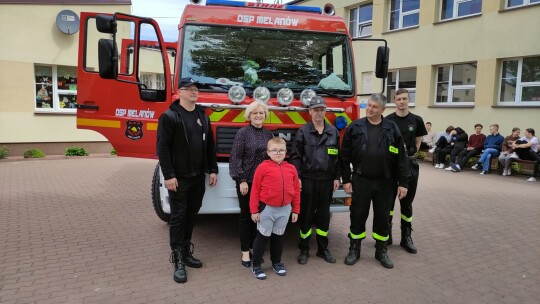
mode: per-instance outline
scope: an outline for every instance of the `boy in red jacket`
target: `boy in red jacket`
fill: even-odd
[[[254,175],[250,199],[250,208],[252,220],[257,223],[257,234],[253,246],[253,266],[252,271],[256,278],[262,280],[266,279],[266,275],[262,269],[261,262],[268,239],[270,239],[270,256],[272,263],[272,269],[280,276],[286,275],[286,270],[281,260],[283,245],[283,235],[292,210],[292,223],[296,222],[300,211],[300,185],[298,175],[295,167],[284,160],[286,152],[286,144],[282,138],[274,137],[267,143],[267,153],[271,159],[263,161],[257,168]]]

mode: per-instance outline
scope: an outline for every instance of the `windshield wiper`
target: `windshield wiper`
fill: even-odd
[[[344,97],[341,95],[336,94],[326,90],[318,88],[313,88],[313,89],[316,93],[320,93],[325,94],[328,96],[334,97],[340,99],[341,101],[345,101],[345,97]]]

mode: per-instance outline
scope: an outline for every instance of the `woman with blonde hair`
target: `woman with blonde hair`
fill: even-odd
[[[241,262],[244,267],[251,267],[251,250],[253,247],[253,242],[257,234],[256,225],[251,219],[249,204],[252,184],[255,171],[258,166],[266,157],[266,147],[268,142],[273,136],[271,132],[263,127],[263,123],[268,116],[268,106],[262,102],[254,101],[245,109],[245,119],[251,123],[240,129],[236,134],[230,156],[229,170],[232,179],[235,180],[240,209],[239,227],[242,256]]]

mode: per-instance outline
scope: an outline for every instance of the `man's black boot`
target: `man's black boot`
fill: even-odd
[[[390,218],[389,227],[389,237],[387,241],[387,245],[391,245],[393,244],[392,235],[392,221]]]
[[[173,277],[175,282],[180,283],[185,283],[187,280],[187,275],[185,269],[185,265],[183,261],[183,253],[184,249],[182,248],[178,248],[180,249],[176,249],[172,250],[170,257],[170,261],[173,265],[174,270],[174,274]]]
[[[309,257],[309,251],[305,250],[301,250],[300,253],[300,254],[297,259],[298,263],[302,265],[303,265],[307,264]]]
[[[349,252],[345,259],[344,263],[347,265],[354,265],[360,257],[361,243],[361,239],[351,239],[350,241],[350,245]]]
[[[193,268],[200,268],[203,266],[202,262],[194,257],[193,258],[194,248],[194,244],[189,241],[187,241],[185,246],[186,250],[184,257],[184,261],[186,266]]]
[[[319,257],[323,258],[326,262],[331,263],[336,263],[336,261],[334,257],[332,255],[328,249],[323,249],[325,250],[321,250],[317,251],[316,255]]]
[[[415,254],[417,253],[417,249],[413,243],[411,235],[412,229],[410,225],[403,225],[402,223],[401,230],[401,240],[400,244],[406,251],[410,253]]]
[[[376,243],[376,247],[375,258],[380,261],[381,265],[385,267],[386,268],[393,268],[394,266],[392,262],[387,254],[387,245],[385,241],[378,241],[377,239]]]

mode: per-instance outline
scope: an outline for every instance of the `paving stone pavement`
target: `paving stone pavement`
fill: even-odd
[[[241,267],[236,215],[200,215],[194,234],[195,256],[203,260],[204,268],[188,270],[189,281],[185,284],[176,284],[172,278],[172,269],[169,263],[168,226],[155,216],[150,199],[150,183],[156,161],[127,158],[104,158],[4,161],[0,163],[0,303],[253,303],[257,302],[302,303],[540,303],[540,182],[527,183],[524,176],[501,177],[494,174],[483,176],[474,171],[454,173],[436,169],[422,162],[419,190],[414,206],[413,237],[419,251],[416,255],[407,253],[397,245],[390,246],[389,255],[396,266],[390,270],[383,268],[374,258],[374,240],[369,237],[362,244],[361,260],[354,266],[343,265],[343,261],[348,249],[348,213],[333,214],[330,230],[330,249],[338,260],[338,264],[327,264],[313,253],[307,265],[297,265],[297,228],[292,224],[287,231],[283,260],[288,268],[288,276],[280,277],[271,272],[269,263],[264,264],[269,279],[263,281],[256,280],[247,268]],[[399,225],[397,217],[394,221],[394,239],[399,244]]]

